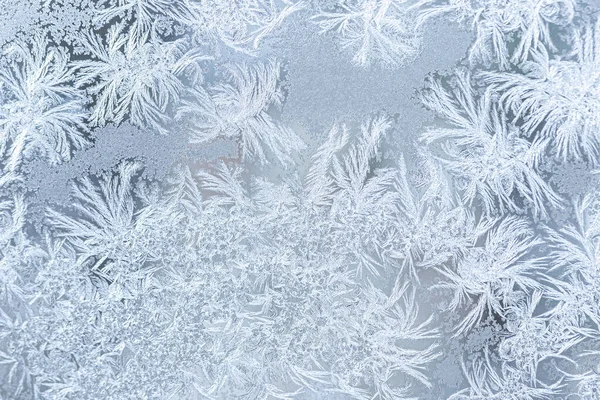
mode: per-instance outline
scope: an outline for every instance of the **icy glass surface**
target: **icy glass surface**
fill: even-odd
[[[360,399],[365,400],[600,400],[600,0],[0,0],[0,400]]]

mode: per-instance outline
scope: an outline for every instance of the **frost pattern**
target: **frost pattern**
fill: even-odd
[[[339,35],[342,47],[351,47],[354,52],[353,62],[361,66],[368,66],[374,59],[383,64],[393,66],[413,60],[418,54],[420,50],[420,36],[419,27],[415,25],[414,17],[417,17],[406,0],[360,0],[358,1],[342,1],[331,10],[325,9],[313,17],[321,28],[323,32],[334,31]]]
[[[0,399],[435,399],[470,400],[599,399],[600,384],[600,188],[597,176],[600,152],[599,13],[590,3],[573,0],[250,0],[228,1],[184,0],[7,1],[0,17]],[[445,22],[473,30],[469,53],[448,71],[431,71],[413,96],[429,115],[423,127],[394,106],[347,118],[355,109],[335,110],[322,132],[283,117],[293,80],[286,40],[335,50],[350,70],[378,76],[417,67],[421,54],[437,51],[424,40]],[[365,92],[335,104],[372,101]]]

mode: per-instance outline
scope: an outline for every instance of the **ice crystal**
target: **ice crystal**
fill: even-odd
[[[0,11],[0,332],[0,398],[20,400],[100,399],[425,399],[482,400],[597,399],[600,386],[600,190],[598,174],[600,104],[598,100],[598,10],[583,1],[567,0],[213,0],[6,0]]]

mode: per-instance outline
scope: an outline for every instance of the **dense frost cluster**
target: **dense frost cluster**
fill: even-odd
[[[582,0],[0,0],[0,400],[300,399],[600,400],[600,13],[593,3]],[[470,39],[462,52],[435,43],[442,29]],[[452,59],[446,67],[427,64],[427,54]],[[384,85],[359,84],[358,77],[387,80]],[[409,88],[403,72],[417,71]],[[313,104],[323,104],[326,110],[313,113]]]

